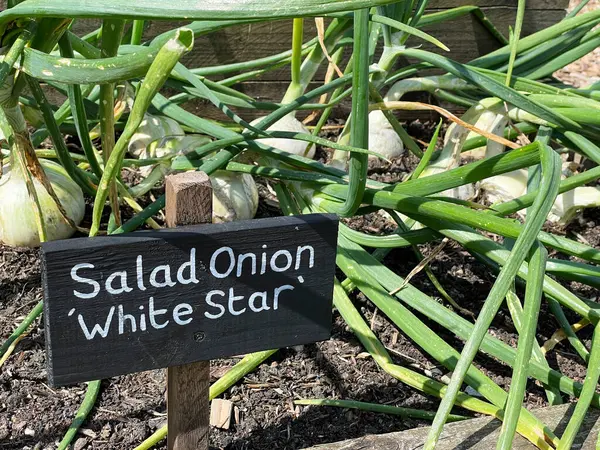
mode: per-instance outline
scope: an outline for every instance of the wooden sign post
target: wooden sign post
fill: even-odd
[[[167,229],[91,238],[79,238],[42,244],[44,302],[48,379],[53,387],[159,368],[168,368],[167,392],[169,449],[186,450],[208,448],[208,399],[210,359],[310,343],[330,337],[338,221],[334,215],[320,214],[262,219],[221,224],[195,224],[210,221],[212,194],[209,179],[204,173],[182,173],[167,178]]]
[[[208,436],[210,412],[209,398],[210,378],[210,361],[201,361],[179,366],[175,366],[167,368],[167,398],[168,450],[208,450],[209,442]],[[212,222],[212,189],[210,178],[204,172],[185,172],[166,177],[166,224],[168,228]]]

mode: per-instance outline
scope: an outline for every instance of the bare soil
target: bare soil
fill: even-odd
[[[426,425],[424,421],[338,408],[296,406],[292,401],[303,398],[339,398],[434,410],[438,402],[402,384],[380,370],[336,313],[331,340],[292,349],[283,349],[223,395],[236,405],[230,430],[211,429],[210,440],[214,448],[232,450],[289,450],[371,434],[395,431]],[[44,330],[38,319],[0,370],[0,450],[54,449],[67,430],[84,396],[86,385],[54,389],[46,384]],[[73,441],[72,449],[120,450],[133,448],[166,423],[165,371],[159,370],[103,380],[98,402]],[[42,297],[38,251],[0,247],[0,337],[3,342]],[[430,267],[451,296],[464,308],[478,312],[494,280],[493,273],[458,246],[450,244],[431,262]],[[411,342],[360,295],[353,299],[398,363],[440,379],[447,372]],[[600,79],[599,54],[595,52],[557,73],[557,77],[569,84],[584,86]],[[586,376],[583,361],[563,342],[547,355],[551,366],[580,382]],[[563,232],[600,248],[600,211],[590,210]],[[371,179],[388,182],[399,181],[418,161],[406,154],[390,164],[375,163],[371,168]],[[479,356],[476,361],[488,376],[505,389],[509,387],[511,369],[492,358]],[[397,249],[387,256],[385,263],[403,277],[418,263],[411,249]],[[493,322],[490,333],[512,346],[516,346],[517,336],[508,312],[503,309]],[[352,227],[376,234],[391,231],[392,225],[380,214],[371,215],[349,222]],[[558,327],[544,304],[540,316],[537,339],[542,344]],[[531,408],[547,405],[543,391],[535,382],[528,384],[526,404]],[[407,127],[411,134],[425,141],[430,139],[433,124],[416,121]],[[211,377],[214,381],[239,360],[232,358],[212,361]],[[268,201],[268,189],[262,183],[259,216],[274,216],[278,212]],[[430,296],[440,297],[424,274],[419,274],[411,282]],[[423,316],[425,322],[459,350],[463,343]],[[598,291],[570,282],[569,287],[582,296],[597,302]],[[317,158],[324,161],[331,156],[320,148]],[[590,329],[578,334],[589,345]],[[586,8],[599,8],[598,0],[591,0]],[[423,254],[432,250],[429,246],[422,246]],[[167,449],[164,440],[156,449]]]
[[[339,398],[434,410],[438,402],[404,385],[381,371],[349,331],[340,317],[336,315],[331,340],[281,351],[222,396],[235,404],[234,418],[230,430],[211,429],[211,444],[218,449],[295,449],[369,434],[397,431],[427,424],[423,421],[337,408],[296,406],[292,401],[303,398]],[[38,320],[2,367],[0,374],[0,449],[53,449],[66,431],[84,397],[85,385],[53,389],[46,384],[44,331]],[[95,407],[74,441],[73,449],[131,449],[166,422],[165,373],[160,370],[129,375],[103,381],[100,395]],[[0,335],[4,340],[41,298],[40,267],[37,250],[0,248]],[[450,244],[429,265],[451,296],[463,307],[478,312],[490,288],[495,276],[458,246]],[[447,372],[411,342],[359,294],[354,301],[398,363],[440,379]],[[585,375],[585,367],[568,345],[560,344],[549,356],[551,365],[580,382]],[[600,212],[591,209],[564,233],[574,233],[596,246],[600,245]],[[418,161],[408,153],[392,163],[372,166],[371,177],[383,181],[397,181]],[[411,249],[398,249],[389,254],[385,263],[403,277],[418,263]],[[476,361],[490,377],[502,387],[508,388],[511,372],[509,368],[489,357],[481,356]],[[514,346],[518,338],[507,310],[501,312],[492,325],[491,334]],[[392,227],[388,220],[377,213],[349,222],[352,227],[376,234],[392,231]],[[543,343],[558,327],[545,308],[541,314],[538,341]],[[527,406],[534,407],[546,405],[543,390],[532,381],[528,387]],[[211,373],[215,380],[239,359],[231,358],[212,362]],[[439,294],[423,273],[411,280],[421,290],[437,298]],[[462,343],[442,328],[422,317],[435,331],[460,350]],[[278,214],[265,198],[258,214],[263,217]],[[571,288],[595,301],[598,293],[573,283]],[[431,129],[431,124],[410,124],[409,129]],[[269,192],[264,183],[260,188],[264,198]],[[585,330],[581,335],[585,342],[591,337]],[[423,254],[432,250],[429,246],[422,246]],[[328,155],[321,150],[320,157],[327,160]],[[164,442],[156,448],[167,448]],[[425,131],[420,136],[427,139]]]

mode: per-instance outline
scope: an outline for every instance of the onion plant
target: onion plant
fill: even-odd
[[[476,5],[428,13],[428,0],[281,0],[156,2],[152,0],[85,2],[73,0],[13,0],[0,15],[0,133],[4,166],[0,180],[0,240],[9,245],[37,246],[42,241],[66,238],[76,231],[90,236],[130,232],[142,227],[161,228],[164,196],[154,196],[167,173],[198,169],[211,176],[215,190],[215,222],[251,218],[256,214],[258,195],[255,178],[272,187],[282,214],[337,213],[342,220],[378,211],[395,222],[396,231],[378,236],[340,224],[337,263],[339,270],[333,294],[334,307],[381,369],[411,388],[440,399],[438,412],[411,410],[338,399],[300,400],[301,405],[335,405],[433,420],[425,448],[434,448],[446,421],[463,419],[464,410],[492,416],[503,422],[497,448],[510,449],[516,432],[541,449],[569,449],[589,406],[600,407],[597,387],[600,355],[600,306],[569,289],[569,280],[598,288],[600,249],[544,227],[547,219],[565,225],[586,208],[600,206],[600,188],[594,185],[600,176],[600,92],[597,84],[579,90],[558,83],[551,74],[599,46],[600,11],[569,14],[563,21],[528,36],[520,36],[526,3],[520,0],[514,30],[498,30]],[[193,49],[195,38],[236,26],[283,19],[290,23],[290,50],[252,60],[211,66],[187,67],[180,58]],[[428,264],[435,255],[424,256],[422,245],[442,247],[449,240],[462,247],[496,276],[480,311],[472,311],[454,301]],[[390,355],[352,301],[360,292],[410,340],[452,373],[448,384],[403,366]],[[455,61],[451,50],[425,27],[468,14],[478,19],[498,42],[499,49],[465,63]],[[589,366],[583,385],[552,368],[545,357],[560,338],[545,346],[536,341],[537,318],[543,301],[547,302],[566,340]],[[580,399],[563,436],[558,436],[522,404],[529,377],[541,383],[550,404]],[[393,112],[397,110],[437,110],[450,124],[444,134],[439,125],[428,146],[411,137]],[[289,65],[292,78],[283,99],[258,100],[238,90],[239,83]],[[420,162],[398,182],[384,183],[369,179],[369,161],[398,159],[406,149]],[[246,356],[210,389],[213,399],[275,353],[276,349]],[[511,392],[506,392],[472,362],[480,352],[494,357],[512,369]],[[519,337],[516,349],[489,333],[490,324],[505,301]],[[352,109],[336,142],[319,135],[335,107],[350,98]],[[100,385],[91,381],[82,405],[59,447],[67,448],[95,402]],[[420,262],[409,274],[398,274],[385,264],[392,251],[408,247]],[[4,361],[42,309],[39,303],[0,348],[0,361]],[[406,101],[404,94],[422,91],[466,111],[460,118],[437,105]],[[147,20],[186,20],[188,24],[151,37],[143,35]],[[410,279],[422,269],[449,307],[415,287]],[[227,117],[221,122],[190,113],[187,102],[201,100]],[[73,32],[74,21],[101,18],[101,28],[83,37]],[[84,195],[94,203],[90,229],[82,229]],[[583,323],[596,327],[589,349],[576,334]],[[456,348],[433,330],[434,322],[465,343]],[[148,449],[167,435],[164,426],[136,448]],[[46,88],[67,96],[62,104],[49,103]],[[331,151],[327,164],[313,159],[318,147]],[[66,147],[66,134],[77,136],[81,149]],[[567,155],[575,155],[581,164],[562,170]],[[318,36],[307,35],[304,24],[315,19]],[[327,67],[327,76],[313,88],[318,70]],[[479,393],[480,399],[463,392],[464,383]],[[137,182],[128,182],[122,171],[134,171]],[[579,317],[573,329],[564,310]],[[316,123],[312,129],[301,121],[307,115]],[[48,138],[52,148],[40,146]]]

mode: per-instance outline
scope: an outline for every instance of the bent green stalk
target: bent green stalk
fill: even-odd
[[[81,87],[76,84],[71,85],[67,85],[68,98],[79,139],[85,155],[92,171],[97,177],[101,177],[102,171],[98,162],[96,152],[90,138],[86,112]],[[70,41],[66,35],[60,39],[59,44],[62,56],[69,58],[74,58],[73,50]]]
[[[453,74],[453,75],[477,86],[490,95],[499,98],[540,118],[549,122],[573,131],[577,131],[581,130],[581,126],[572,120],[565,117],[538,103],[531,100],[511,87],[508,87],[489,76],[467,65],[464,65],[445,57],[429,52],[417,49],[407,49],[403,51],[403,55],[407,57],[412,57],[432,64]]]
[[[195,0],[182,0],[178,2],[160,4],[153,0],[140,0],[130,3],[125,3],[120,0],[105,0],[99,4],[84,2],[77,0],[29,0],[0,13],[0,26],[19,18],[56,17],[84,18],[95,17],[99,18],[110,17],[118,19],[179,20],[196,20],[206,22],[225,20],[249,20],[287,18],[298,16],[298,3],[294,0],[275,0],[246,3],[242,6],[234,7],[229,2],[204,4]],[[304,0],[302,4],[302,16],[317,16],[366,8],[393,3],[395,0]]]
[[[42,114],[43,119],[50,136],[60,162],[67,172],[70,178],[76,182],[86,193],[93,195],[95,191],[88,178],[76,165],[70,155],[67,148],[63,137],[56,122],[50,105],[46,99],[46,97],[41,88],[39,82],[26,75],[24,75],[31,91]]]
[[[404,279],[389,269],[369,253],[356,244],[346,241],[344,245],[352,249],[354,260],[367,271],[388,291],[396,290],[398,286],[405,285],[403,289],[396,293],[396,297],[404,302],[409,306],[465,340],[472,334],[474,325],[470,322],[442,305],[410,284],[406,284]],[[456,240],[471,252],[477,251],[494,258],[503,265],[509,254],[508,250],[498,251],[501,246],[490,239],[475,232],[452,230],[452,224],[447,224],[442,232],[450,238]],[[541,365],[535,361],[531,361],[529,365],[530,375],[546,385],[558,387],[561,391],[573,396],[579,396],[582,386],[557,371]],[[516,352],[514,348],[486,333],[480,349],[511,366],[514,366]],[[596,395],[593,400],[595,406],[600,408],[600,396]],[[523,267],[519,274],[523,279],[527,279],[527,272]],[[581,308],[576,311],[584,316],[588,315]],[[559,296],[557,291],[553,290],[548,294]],[[581,302],[578,298],[573,296],[575,300]],[[546,284],[550,279],[546,277]],[[565,289],[557,283],[560,288]]]
[[[59,444],[57,450],[66,450],[76,435],[79,429],[93,408],[100,390],[100,380],[96,380],[88,383],[84,399],[65,435]]]
[[[517,238],[524,228],[517,220],[502,218],[484,211],[476,210],[451,202],[425,197],[419,197],[368,188],[365,192],[363,199],[365,203],[381,208],[395,210],[417,220],[416,216],[432,218],[442,221],[450,220],[457,224],[465,225],[512,238]],[[600,262],[600,250],[585,244],[560,236],[542,231],[538,231],[538,239],[547,246],[560,251],[566,254],[579,257],[588,261]],[[344,199],[347,194],[347,186],[336,184],[328,185],[314,185],[315,198],[319,205],[329,210],[333,205],[339,205],[339,199]],[[430,227],[434,229],[439,229],[435,225]]]
[[[181,56],[190,50],[193,44],[193,36],[190,30],[179,29],[175,37],[164,45],[153,62],[141,86],[124,130],[105,164],[105,169],[99,184],[94,204],[92,223],[90,230],[90,236],[95,236],[100,228],[100,223],[105,201],[108,195],[109,184],[113,181],[118,174],[129,141],[139,126],[152,100],[162,86]]]
[[[393,364],[391,357],[386,349],[366,323],[349,298],[341,285],[336,278],[334,286],[334,294],[333,299],[335,307],[361,343],[381,368],[395,378],[406,384],[427,394],[443,399],[447,388],[444,384],[406,368]],[[466,409],[499,418],[501,417],[501,410],[497,407],[479,399],[467,395],[461,392],[456,398],[456,405]]]
[[[287,103],[291,100],[293,100],[302,95],[304,88],[301,77],[301,62],[303,38],[304,20],[303,18],[295,18],[293,21],[291,65],[291,81],[285,94],[282,100],[282,103]]]
[[[114,93],[115,83],[109,83],[100,85],[100,101],[99,108],[100,134],[104,161],[109,161],[114,148],[115,141]],[[105,19],[102,24],[102,32],[101,53],[102,57],[114,57],[117,53],[122,38],[124,27],[124,21],[115,19]],[[113,178],[108,181],[109,197],[112,216],[117,226],[121,225],[118,191],[115,179]]]
[[[142,41],[143,37],[144,28],[145,22],[144,20],[134,20],[131,32],[131,39],[130,41],[131,45],[140,45]]]
[[[369,13],[367,9],[355,11],[354,30],[354,38],[352,99],[351,134],[351,146],[368,149],[368,124],[369,102]],[[361,153],[351,152],[349,163],[349,194],[343,204],[336,208],[336,212],[343,217],[352,216],[361,204],[366,184],[368,166],[367,161],[367,156]]]
[[[516,329],[518,333],[521,333],[523,329],[524,315],[523,307],[520,300],[515,291],[513,282],[513,285],[507,294],[506,298],[507,306],[514,323]],[[548,384],[542,383],[545,391],[548,402],[550,406],[562,404],[563,402],[560,390],[556,387],[549,386]],[[550,367],[545,357],[545,354],[537,341],[534,338],[532,353],[533,360],[549,371]]]
[[[595,326],[592,342],[591,352],[581,395],[577,403],[557,448],[557,450],[569,450],[571,447],[582,424],[593,397],[596,391],[600,374],[600,323]]]
[[[558,185],[560,181],[560,158],[549,147],[545,146],[541,156],[541,160],[543,176],[538,195],[526,222],[517,239],[510,257],[501,270],[486,300],[474,327],[473,333],[466,342],[448,387],[448,395],[443,399],[425,444],[425,449],[430,450],[434,448],[438,440],[447,417],[451,409],[455,397],[490,325],[515,276],[550,211],[558,192]]]
[[[399,407],[388,405],[349,400],[327,399],[307,399],[295,400],[294,404],[298,405],[321,406],[336,407],[353,409],[395,415],[408,418],[417,418],[427,420],[431,420],[435,416],[433,412],[412,408]],[[449,421],[453,422],[467,419],[467,417],[458,415],[449,415]]]
[[[519,40],[516,51],[520,54],[540,44],[571,30],[584,25],[594,23],[600,20],[600,11],[597,10],[575,17],[568,18],[558,23],[523,38]],[[488,68],[498,64],[502,64],[508,60],[511,50],[510,46],[506,46],[480,57],[469,63],[474,66]]]
[[[567,337],[568,341],[580,357],[587,363],[589,363],[589,352],[585,346],[577,336],[564,312],[560,306],[559,302],[551,297],[547,297],[547,301],[551,311],[560,326]]]
[[[406,308],[402,305],[394,301],[390,301],[391,297],[383,290],[376,280],[371,278],[361,265],[355,265],[352,250],[348,251],[342,238],[339,243],[337,261],[338,265],[344,272],[367,297],[409,337],[434,358],[450,370],[454,368],[459,356],[458,352],[437,335]],[[506,400],[507,394],[479,370],[470,365],[466,382],[477,390],[494,405],[501,408]],[[544,444],[545,435],[550,440],[558,440],[553,433],[530,413],[523,409],[523,415],[520,420],[522,425],[521,429],[529,429],[528,439],[532,439],[533,443],[543,448],[550,448]],[[450,392],[446,391],[444,398],[448,396]]]
[[[346,317],[351,313],[357,315],[358,313],[337,281],[334,290],[334,302],[347,324],[352,324],[351,327],[356,335],[376,361],[385,371],[397,377],[401,381],[427,393],[444,399],[448,394],[448,387],[420,375],[420,379],[428,380],[427,384],[434,388],[425,390],[423,384],[410,381],[415,376],[409,370],[387,363],[385,356],[389,357],[385,349],[374,349],[379,351],[375,354],[371,349],[379,343],[373,333],[363,321],[356,323],[357,319]],[[533,415],[525,411],[520,423],[519,432],[540,448],[550,448],[544,441],[544,431],[553,438],[552,432],[544,427]],[[357,286],[361,288],[379,285],[375,281],[374,284],[364,281],[364,271],[361,266],[355,266],[352,262],[352,257],[348,255],[344,261],[345,252],[338,253],[342,270],[351,275],[354,282],[358,282]],[[498,401],[507,394],[473,367],[471,373],[476,381],[478,388]],[[441,353],[445,353],[445,349],[458,355],[449,345],[432,342],[424,348],[428,351],[438,352],[437,360]],[[394,312],[399,313],[398,303],[386,307],[385,314],[392,313],[389,317],[400,326],[401,325],[394,316]],[[412,338],[417,336],[424,330],[414,329],[407,323],[404,331],[414,331]],[[495,405],[498,409],[491,414],[502,421],[504,413],[500,407]],[[470,407],[464,404],[460,397],[466,396],[460,391],[456,399],[456,404],[471,409]],[[374,298],[367,294],[372,301],[378,306],[387,306],[385,302],[381,303]],[[445,359],[441,362],[445,365],[452,364],[452,358],[448,358],[449,352]],[[433,334],[429,336],[423,335],[421,341],[426,343],[429,338],[438,337]],[[361,334],[371,337],[375,342],[361,338]],[[414,321],[410,320],[414,325],[423,324],[418,319]],[[391,366],[398,370],[390,371]],[[354,329],[360,326],[359,332]],[[436,341],[443,342],[440,337]],[[345,305],[340,305],[342,299]],[[408,309],[402,312],[407,313]],[[410,312],[409,316],[414,317]],[[382,350],[385,354],[381,355]],[[351,307],[353,311],[349,311]]]
[[[508,65],[506,79],[506,85],[509,86],[511,85],[512,74],[517,53],[518,43],[520,38],[525,12],[526,0],[518,0],[516,17],[514,30],[512,30],[510,42],[509,41],[510,52]]]
[[[17,327],[4,343],[0,347],[0,359],[5,354],[8,349],[16,339],[24,333],[29,327],[41,314],[43,310],[43,302],[41,301],[36,304],[36,305],[29,313],[25,318]]]
[[[520,331],[516,356],[507,403],[505,409],[505,415],[497,445],[497,450],[511,450],[513,439],[523,402],[527,382],[528,364],[532,356],[537,322],[541,300],[547,255],[547,251],[537,240],[533,245],[530,255],[528,279],[523,310],[523,323]]]

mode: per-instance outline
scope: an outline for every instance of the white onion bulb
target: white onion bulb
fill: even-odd
[[[369,113],[369,150],[379,153],[390,159],[396,158],[404,153],[404,146],[400,138],[391,125],[383,113],[379,110],[374,110]],[[406,93],[424,91],[431,92],[436,89],[440,88],[445,89],[454,89],[463,87],[466,83],[462,80],[447,76],[433,76],[429,77],[424,77],[404,79],[393,84],[388,91],[383,99],[384,102],[391,102],[400,100]],[[376,155],[370,155],[368,159],[376,159]]]
[[[315,155],[315,145],[304,141],[294,139],[274,138],[256,139],[256,142],[276,148],[283,151],[312,159]],[[292,115],[287,115],[266,129],[269,131],[282,131],[311,134],[306,126]],[[264,118],[258,118],[251,122],[251,125],[256,125]]]
[[[375,110],[370,112],[368,116],[369,124],[368,150],[379,153],[389,159],[397,158],[405,152],[404,145],[399,136],[385,116],[383,112],[379,110]],[[370,160],[380,159],[375,155],[369,155]]]
[[[527,189],[527,185],[528,171],[524,169],[519,169],[514,171],[482,180],[480,186],[489,202],[492,203],[508,201],[525,194]],[[499,114],[493,122],[492,126],[485,129],[494,135],[502,136],[509,119]],[[504,152],[505,148],[503,144],[490,140],[488,140],[485,150],[485,157],[488,158],[499,155]]]
[[[436,174],[442,173],[459,166],[462,148],[469,132],[467,128],[460,126],[448,127],[444,140],[444,146],[439,157],[424,170],[419,178],[427,177]],[[464,185],[441,192],[435,195],[454,198],[464,200],[471,200],[477,196],[478,192],[478,184],[473,184],[469,183]],[[478,123],[481,117],[487,111],[477,106],[471,108],[462,116],[462,120],[468,123]]]
[[[148,154],[148,147],[165,136],[183,136],[185,133],[179,124],[175,121],[167,117],[146,114],[145,117],[129,142],[128,149],[129,153],[135,157],[142,157],[142,154]]]
[[[565,225],[572,221],[582,209],[600,206],[600,189],[596,187],[590,187],[582,186],[558,195],[547,218],[551,222]],[[487,199],[491,204],[509,201],[527,194],[528,169],[519,169],[514,171],[482,180],[480,186],[484,192]],[[494,141],[488,140],[484,157],[488,158],[502,153],[505,149],[504,145]],[[488,131],[502,137],[504,129],[508,123],[508,118],[499,115],[494,124]],[[564,163],[561,178],[564,179],[573,174],[574,169],[571,163]],[[526,217],[527,209],[523,209],[517,212],[522,218]]]
[[[565,225],[571,222],[584,208],[600,207],[600,188],[589,186],[581,186],[559,195],[556,200],[548,216],[549,221]]]
[[[3,175],[0,179],[0,241],[9,246],[30,247],[36,247],[40,245],[40,239],[37,226],[36,217],[37,212],[28,192],[24,176],[17,166],[14,171],[8,165],[3,168]],[[62,166],[49,160],[39,160],[58,198],[70,219],[77,225],[81,222],[84,216],[85,206],[83,194],[80,188],[68,175]],[[70,237],[75,231],[63,218],[55,202],[38,180],[34,178],[34,184],[41,207],[48,240],[64,239]]]
[[[252,219],[256,214],[258,207],[259,197],[257,187],[253,178],[250,174],[225,171],[216,171],[212,176],[210,176],[213,192],[213,223],[218,223]]]

